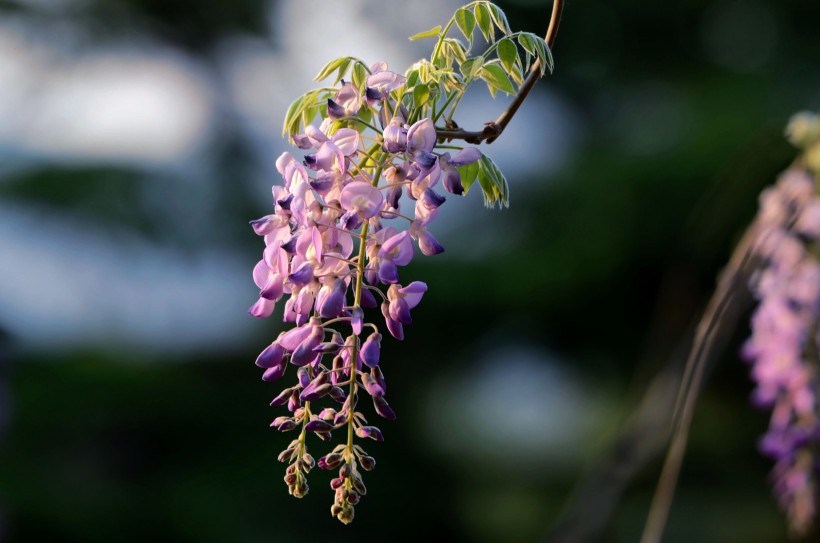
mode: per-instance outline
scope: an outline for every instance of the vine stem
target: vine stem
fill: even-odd
[[[479,144],[485,141],[491,143],[500,136],[531,91],[540,76],[540,62],[537,58],[531,66],[529,75],[506,110],[494,121],[487,122],[482,130],[476,131],[466,131],[461,129],[451,130],[437,130],[437,138],[447,140],[460,139],[472,144]],[[552,13],[545,39],[548,46],[552,49],[560,23],[564,4],[564,0],[554,0]]]
[[[356,382],[356,370],[359,348],[358,337],[351,351],[349,396],[351,413],[348,422],[347,446],[345,450],[346,461],[350,462],[350,457],[353,450],[354,417],[355,397],[357,385]],[[366,242],[369,229],[369,219],[362,226],[357,266],[356,282],[355,287],[353,308],[360,308],[363,279],[365,268]],[[373,186],[377,186],[383,170],[384,164],[379,163],[376,167],[373,175],[372,182]],[[377,162],[371,157],[375,164]],[[348,479],[347,486],[350,484]]]

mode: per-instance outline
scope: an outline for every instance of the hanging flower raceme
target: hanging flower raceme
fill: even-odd
[[[308,492],[306,476],[314,465],[339,471],[331,485],[336,492],[332,513],[344,523],[352,521],[354,506],[366,492],[361,471],[374,469],[375,461],[353,438],[383,440],[381,429],[368,423],[357,402],[362,391],[371,397],[375,413],[389,420],[397,416],[386,400],[386,383],[379,362],[383,329],[398,340],[404,337],[403,327],[411,323],[410,309],[418,305],[428,285],[416,280],[403,287],[399,283],[399,269],[413,260],[415,239],[422,254],[433,255],[444,250],[428,230],[445,198],[432,190],[440,178],[439,155],[434,153],[436,138],[432,120],[425,118],[409,126],[401,124],[399,136],[390,135],[397,123],[396,118],[377,136],[382,143],[368,150],[359,131],[324,122],[318,127],[310,125],[293,140],[306,154],[302,162],[286,152],[276,162],[284,184],[273,188],[273,214],[251,222],[255,232],[265,239],[266,248],[252,275],[260,290],[259,299],[249,311],[255,317],[270,317],[278,300],[284,299],[283,320],[296,325],[263,350],[255,364],[264,369],[263,381],[276,381],[284,376],[288,366],[296,366],[296,383],[278,394],[271,405],[287,407],[291,414],[277,417],[270,426],[284,432],[298,429],[299,433],[279,457],[289,464],[285,478],[291,494],[300,498]],[[389,92],[400,88],[405,78],[382,68],[368,79],[369,97],[387,105]],[[326,442],[339,430],[347,440],[316,461],[308,450],[307,436],[313,434]],[[338,107],[349,108],[359,103],[349,84],[344,84],[327,109],[328,118],[341,117]],[[401,215],[399,199],[404,186],[409,197],[417,200],[413,218]],[[481,154],[476,148],[461,152],[465,165],[479,160]],[[382,312],[367,316],[364,309],[378,306],[378,298],[384,299]],[[319,401],[331,404],[319,409]]]
[[[743,354],[752,363],[752,375],[756,385],[752,398],[756,405],[773,410],[769,429],[760,442],[760,450],[776,462],[772,471],[773,489],[794,533],[806,533],[815,515],[818,469],[817,447],[820,443],[820,420],[817,397],[820,308],[820,263],[817,259],[817,250],[820,245],[820,199],[816,194],[816,181],[806,170],[792,169],[783,174],[777,185],[761,194],[760,234],[755,253],[766,263],[753,279],[752,288],[759,302],[751,321],[752,335],[744,345]]]
[[[386,335],[401,340],[428,287],[424,282],[401,278],[417,251],[428,257],[445,251],[431,230],[448,194],[463,195],[473,185],[481,187],[486,205],[508,205],[507,181],[491,160],[475,148],[464,148],[438,139],[437,120],[454,127],[453,112],[471,83],[483,80],[493,93],[522,85],[521,68],[532,65],[543,73],[553,63],[546,42],[529,33],[512,33],[500,8],[481,0],[459,10],[496,26],[456,24],[455,16],[442,32],[425,34],[439,39],[430,61],[420,61],[403,74],[392,72],[383,61],[369,66],[350,56],[331,61],[317,76],[318,81],[337,73],[335,86],[310,91],[290,105],[284,129],[304,155],[282,154],[275,163],[283,183],[274,187],[271,214],[251,222],[254,232],[264,238],[265,248],[252,274],[260,296],[248,313],[259,318],[270,317],[278,306],[287,327],[256,359],[264,381],[291,380],[270,403],[289,412],[274,419],[271,426],[282,432],[295,431],[298,435],[278,457],[288,464],[285,479],[291,494],[300,498],[308,492],[307,476],[313,467],[338,471],[330,486],[336,491],[331,513],[346,524],[354,518],[354,507],[366,492],[362,474],[375,468],[375,461],[360,444],[360,440],[383,441],[382,430],[365,419],[363,397],[368,396],[374,412],[386,420],[397,418],[388,401],[381,344]],[[488,43],[496,43],[496,29],[505,42],[472,59],[475,69],[464,75],[458,65],[471,53],[474,32],[481,32]],[[342,441],[314,460],[311,436],[327,442],[338,436]],[[464,33],[470,45],[446,37],[451,27]]]

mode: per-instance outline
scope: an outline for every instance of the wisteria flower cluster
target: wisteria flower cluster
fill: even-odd
[[[794,533],[804,534],[815,516],[820,442],[820,418],[818,414],[818,379],[820,344],[820,227],[820,200],[816,178],[804,164],[785,171],[776,185],[761,194],[759,219],[760,233],[756,252],[764,261],[764,268],[753,277],[752,291],[760,301],[751,321],[752,335],[744,346],[744,355],[752,364],[752,375],[756,385],[752,400],[759,406],[772,409],[770,427],[759,443],[761,451],[775,461],[772,473],[773,489]],[[790,132],[795,143],[800,143],[805,128],[806,116],[798,116],[792,122]]]
[[[420,61],[403,74],[391,71],[383,61],[369,66],[350,56],[331,61],[316,78],[320,81],[336,73],[336,84],[306,93],[292,104],[285,119],[285,132],[305,155],[300,159],[288,152],[280,156],[276,166],[285,183],[273,187],[273,213],[250,223],[265,242],[264,254],[252,272],[260,297],[248,312],[255,317],[269,317],[282,299],[283,320],[291,326],[262,351],[255,363],[264,370],[263,381],[277,381],[293,366],[295,382],[277,394],[270,405],[287,407],[288,414],[277,417],[270,425],[282,432],[297,430],[298,434],[278,457],[288,465],[284,479],[292,496],[301,497],[308,493],[307,475],[314,466],[338,472],[330,485],[336,491],[331,513],[345,524],[353,521],[355,504],[366,494],[362,471],[373,470],[376,461],[354,438],[383,441],[381,429],[367,421],[360,401],[365,395],[381,418],[394,419],[396,415],[386,398],[387,386],[380,362],[381,343],[386,333],[401,341],[412,320],[411,311],[420,303],[428,287],[424,282],[402,280],[399,270],[411,262],[417,251],[429,257],[445,250],[430,230],[448,196],[465,194],[477,180],[487,205],[508,205],[507,183],[493,162],[474,147],[463,148],[442,141],[435,123],[441,120],[450,128],[456,106],[471,82],[484,80],[493,94],[498,90],[511,93],[523,82],[522,74],[536,58],[545,69],[552,62],[544,40],[528,33],[512,33],[500,8],[481,0],[458,10],[448,25],[413,37],[438,37],[431,61]],[[316,460],[308,446],[308,435],[329,442],[339,432],[344,440]],[[469,57],[476,27],[490,45],[480,55]],[[447,36],[456,24],[469,43]],[[523,50],[522,58],[513,38]]]

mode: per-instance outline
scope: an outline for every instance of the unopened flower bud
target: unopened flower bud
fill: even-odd
[[[809,112],[801,112],[794,115],[790,120],[786,129],[786,135],[788,140],[797,147],[804,148],[810,145],[816,141],[820,140],[820,119],[816,114]]]
[[[359,462],[362,468],[366,471],[371,471],[375,468],[376,462],[374,458],[366,455],[359,456]]]
[[[369,438],[373,439],[377,441],[383,441],[383,436],[381,432],[377,427],[371,426],[362,426],[356,429],[356,435],[362,438]]]
[[[278,342],[274,342],[263,350],[257,358],[255,364],[261,368],[268,369],[279,365],[283,360],[285,353],[284,349]]]
[[[341,463],[342,459],[341,455],[337,453],[330,453],[321,458],[320,460],[323,460],[323,469],[333,469],[337,467]]]
[[[278,406],[283,405],[287,403],[293,391],[291,388],[288,388],[283,390],[280,394],[275,397],[270,404],[272,406]]]
[[[378,384],[370,375],[369,373],[360,374],[363,384],[367,392],[373,397],[379,397],[384,395],[384,391]]]
[[[343,389],[337,386],[333,386],[329,392],[329,396],[334,400],[340,403],[346,401],[346,395]]]
[[[305,431],[316,432],[329,432],[333,430],[333,426],[329,424],[325,421],[320,419],[314,419],[309,422],[304,427]]]
[[[299,395],[297,390],[293,390],[288,400],[288,411],[294,412],[298,408],[300,404]]]
[[[277,459],[281,462],[285,462],[289,461],[293,454],[295,449],[292,448],[288,448],[280,453]]]
[[[338,426],[347,423],[349,416],[349,412],[346,410],[342,410],[336,414],[333,420],[333,425]]]
[[[313,361],[316,357],[321,355],[314,352],[314,348],[320,344],[324,338],[324,330],[322,326],[314,325],[309,334],[300,345],[296,348],[291,357],[291,363],[296,366],[303,366]]]
[[[380,343],[382,338],[381,334],[376,332],[370,335],[361,347],[360,354],[362,360],[368,367],[373,368],[377,366],[379,362],[380,352]]]
[[[352,478],[352,484],[358,494],[362,496],[366,495],[367,490],[360,475],[357,473],[355,473]]]
[[[369,288],[363,288],[361,292],[361,298],[360,303],[362,307],[367,308],[373,308],[377,307],[377,300],[371,292]]]
[[[383,396],[373,396],[374,407],[377,413],[382,417],[388,420],[393,420],[397,419],[396,414],[386,401]]]
[[[346,525],[353,521],[354,517],[354,508],[351,504],[346,504],[342,506],[342,511],[338,514],[336,518]]]
[[[296,425],[295,421],[289,417],[280,416],[273,421],[270,426],[275,428],[280,431],[283,432],[294,429]]]
[[[303,476],[302,478],[298,478],[294,486],[291,487],[292,491],[292,495],[297,498],[302,498],[308,494],[309,488],[306,480]]]

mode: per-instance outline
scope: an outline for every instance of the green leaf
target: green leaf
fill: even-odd
[[[520,59],[518,57],[515,64],[508,74],[514,83],[520,87],[524,82]]]
[[[413,41],[417,40],[431,37],[438,36],[441,30],[441,25],[438,25],[433,28],[424,32],[419,33],[412,36],[409,39]]]
[[[311,106],[303,109],[301,117],[301,122],[302,126],[308,126],[313,120],[319,112],[319,106],[315,105]],[[293,132],[298,132],[298,128]]]
[[[425,105],[430,97],[430,91],[428,85],[421,84],[414,87],[413,92],[413,99],[414,107],[418,108]]]
[[[533,34],[529,33],[523,33],[518,36],[519,43],[524,49],[524,50],[532,56],[536,56],[536,38]]]
[[[538,56],[540,63],[541,75],[545,75],[547,68],[551,72],[553,71],[554,65],[552,54],[545,40],[539,38],[536,43]]]
[[[352,73],[352,82],[354,87],[360,91],[364,89],[367,77],[367,71],[364,66],[364,65],[357,61],[354,65]]]
[[[466,54],[467,52],[464,46],[459,40],[451,38],[446,38],[444,41],[446,46],[452,53],[453,58],[457,64],[463,63],[467,58]]]
[[[362,107],[358,112],[357,116],[364,121],[370,123],[373,118],[373,110],[369,107]],[[350,127],[356,128],[360,132],[367,128],[361,123],[354,123],[355,126]]]
[[[419,81],[419,69],[412,69],[406,76],[405,88],[413,88]]]
[[[493,207],[497,204],[501,207],[509,207],[509,188],[506,179],[494,162],[487,155],[482,155],[481,159],[478,161],[479,167],[477,178],[482,189],[484,197],[484,202],[486,207]]]
[[[345,57],[338,67],[338,72],[334,82],[334,85],[339,83],[345,76],[353,60],[352,57]]]
[[[464,195],[466,195],[476,179],[479,171],[479,161],[465,165],[456,167],[460,176],[461,183],[464,189]]]
[[[547,69],[551,72],[554,66],[551,52],[545,40],[542,38],[531,33],[521,33],[518,38],[519,43],[530,56],[538,58],[540,63],[541,75],[545,74]],[[526,66],[529,68],[529,61]]]
[[[515,90],[510,80],[502,68],[496,64],[485,64],[480,71],[480,76],[491,88],[491,94],[493,88],[504,92],[508,94],[514,94]]]
[[[298,132],[300,117],[306,101],[306,95],[302,95],[291,103],[286,112],[284,122],[282,135],[284,136],[293,134]],[[295,121],[296,127],[292,128]]]
[[[464,8],[460,8],[455,13],[454,18],[459,28],[466,38],[472,43],[472,37],[476,23],[475,17],[472,12]]]
[[[475,8],[475,16],[478,26],[487,42],[490,42],[494,40],[494,29],[489,8],[487,7],[486,3],[478,3]]]
[[[507,38],[503,38],[497,45],[497,55],[505,69],[508,73],[512,73],[514,70],[516,61],[518,56],[518,52],[517,48],[511,39]]]
[[[496,25],[501,31],[504,34],[510,34],[511,30],[506,16],[500,8],[494,4],[490,3],[489,6],[492,18]]]
[[[482,67],[483,57],[474,57],[467,60],[460,65],[460,70],[464,78],[472,78],[478,75]]]
[[[419,67],[418,71],[419,77],[419,81],[426,83],[430,81],[430,63],[426,62],[422,62]]]
[[[348,57],[341,57],[336,59],[332,60],[326,64],[314,78],[315,81],[320,81],[325,79],[339,67]]]

